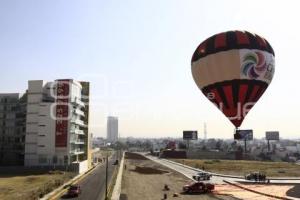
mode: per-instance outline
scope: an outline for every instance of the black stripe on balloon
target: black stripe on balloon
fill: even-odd
[[[218,92],[221,99],[224,105],[227,109],[229,109],[229,105],[224,91],[222,86],[221,85],[217,85],[216,87],[217,91]]]
[[[197,60],[201,57],[198,52],[198,50],[196,50],[193,55],[191,61],[192,62],[196,61]],[[198,48],[197,47],[197,49],[198,49]]]
[[[272,48],[268,42],[266,40],[267,44],[267,48],[261,46],[254,35],[248,32],[246,32],[250,42],[249,44],[238,44],[237,41],[237,37],[235,32],[232,31],[228,33],[226,31],[226,46],[221,48],[215,48],[214,43],[216,35],[213,36],[205,40],[209,45],[208,51],[206,47],[206,51],[200,54],[198,51],[198,47],[192,57],[191,62],[194,62],[208,55],[224,51],[235,49],[256,49],[269,52],[270,53],[274,55],[274,52]],[[234,35],[231,34],[234,33]]]
[[[233,84],[232,87],[233,102],[233,104],[236,109],[238,102],[240,102],[239,96],[240,84]]]
[[[259,85],[266,86],[268,85],[266,82],[258,80],[253,79],[249,80],[251,79],[235,79],[231,80],[228,80],[211,84],[207,86],[202,88],[202,90],[206,91],[210,90],[209,91],[212,89],[215,89],[218,85],[222,87],[224,86],[228,86],[233,84],[246,85],[244,84],[248,85],[252,85],[251,84],[255,85]]]
[[[238,47],[237,38],[237,37],[234,31],[231,31],[227,32],[226,36],[227,48],[230,49],[236,49]]]
[[[272,53],[274,57],[275,55],[275,53],[273,49],[267,40],[265,40],[267,45],[267,51],[271,53],[271,55]]]
[[[204,94],[207,93],[213,89],[217,89],[219,95],[225,106],[227,105],[228,106],[226,99],[225,94],[222,88],[222,87],[226,86],[239,85],[247,85],[248,87],[246,95],[244,102],[248,102],[255,85],[257,85],[265,89],[261,91],[259,92],[262,92],[267,89],[268,84],[265,82],[258,80],[250,80],[246,79],[238,80],[240,79],[235,79],[233,80],[229,80],[212,84],[209,85],[201,89]],[[258,90],[253,99],[259,95]],[[237,96],[234,94],[233,92],[233,96]],[[223,93],[223,98],[222,96]],[[259,93],[261,94],[263,93]]]
[[[205,52],[208,56],[208,54],[212,54],[216,52],[215,45],[215,41],[216,35],[213,36],[207,41],[206,46],[206,52]]]
[[[244,102],[248,102],[254,87],[255,83],[254,82],[250,82],[247,84],[248,86],[245,98]]]
[[[264,50],[266,49],[262,47],[258,44],[260,43],[258,42],[256,37],[251,33],[246,31],[245,33],[246,33],[249,39],[250,43],[249,46],[250,44],[250,49],[255,49]]]
[[[251,102],[256,102],[257,100],[260,96],[262,89],[261,85],[258,90],[257,90],[255,95],[254,96],[252,100],[251,98]]]

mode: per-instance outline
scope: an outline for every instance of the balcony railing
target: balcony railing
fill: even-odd
[[[75,97],[74,101],[71,101],[71,103],[78,105],[82,106],[80,107],[85,107],[85,105],[80,99]]]
[[[88,125],[84,124],[84,122],[82,120],[78,119],[71,119],[71,123],[72,123],[85,127]]]
[[[82,139],[73,139],[75,140],[71,140],[70,142],[76,144],[85,144],[85,141]]]
[[[77,149],[71,150],[70,153],[73,154],[77,154],[75,155],[82,154],[84,153],[84,150],[79,148]]]
[[[73,110],[73,114],[74,113],[78,115],[84,116],[84,112],[77,108]]]
[[[77,129],[71,129],[71,133],[74,133],[80,135],[84,135],[84,134],[83,130]]]

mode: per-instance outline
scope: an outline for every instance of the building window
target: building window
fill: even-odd
[[[45,147],[45,145],[38,145],[38,147]]]
[[[47,162],[47,157],[43,155],[39,155],[39,159],[37,160],[39,160],[39,164],[46,164]]]
[[[39,126],[41,127],[45,127],[47,125],[40,124]]]
[[[52,159],[53,164],[57,164],[58,159],[57,156],[53,156],[53,161]]]

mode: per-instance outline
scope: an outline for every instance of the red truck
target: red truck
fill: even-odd
[[[183,191],[186,193],[203,193],[212,192],[210,191],[214,190],[214,185],[210,183],[198,182],[193,182],[184,186],[183,187]]]

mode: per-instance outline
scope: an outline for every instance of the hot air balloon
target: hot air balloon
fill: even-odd
[[[201,43],[197,48],[192,57],[191,64],[193,78],[197,85],[206,97],[220,109],[236,128],[240,127],[246,115],[263,94],[273,78],[275,68],[274,52],[267,40],[255,34],[245,31],[229,31],[214,35]]]

